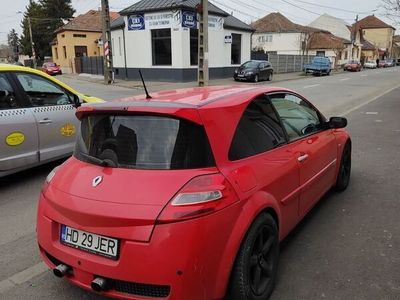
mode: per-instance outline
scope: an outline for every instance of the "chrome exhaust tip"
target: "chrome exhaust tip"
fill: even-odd
[[[60,264],[54,268],[53,271],[54,275],[60,278],[64,277],[64,276],[70,272],[71,268],[69,266],[62,264]]]
[[[98,292],[107,291],[109,288],[107,282],[107,280],[103,278],[99,277],[96,277],[91,283],[91,287],[94,291]]]

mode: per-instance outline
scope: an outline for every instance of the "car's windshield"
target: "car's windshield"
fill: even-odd
[[[199,125],[185,120],[168,117],[144,115],[90,115],[83,118],[81,124],[81,132],[78,138],[74,154],[78,159],[89,162],[106,165],[123,168],[148,169],[186,169],[210,167],[215,165],[210,146],[204,128]]]
[[[45,63],[44,66],[47,67],[54,67],[57,65],[54,63]]]
[[[260,63],[256,61],[249,61],[245,63],[242,66],[242,67],[247,68],[256,68],[258,67]]]

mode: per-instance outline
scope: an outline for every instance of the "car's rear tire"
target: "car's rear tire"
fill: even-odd
[[[278,229],[274,219],[269,213],[261,213],[255,220],[248,231],[237,255],[232,272],[229,285],[229,289],[227,293],[227,300],[267,300],[272,293],[275,285],[278,265],[279,250]]]
[[[344,191],[348,186],[350,181],[351,167],[351,143],[347,142],[344,147],[338,173],[336,182],[335,187],[334,187],[336,191]]]

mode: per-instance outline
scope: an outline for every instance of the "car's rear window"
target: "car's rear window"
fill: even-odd
[[[74,154],[79,159],[90,163],[101,164],[105,161],[112,167],[146,169],[188,169],[210,167],[215,165],[210,145],[205,132],[204,127],[186,120],[169,117],[144,115],[88,115],[82,119],[80,134],[78,138]]]

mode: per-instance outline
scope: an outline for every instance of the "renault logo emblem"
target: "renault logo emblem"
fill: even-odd
[[[95,187],[99,185],[102,181],[103,177],[102,176],[99,176],[95,177],[92,181],[92,186]]]

